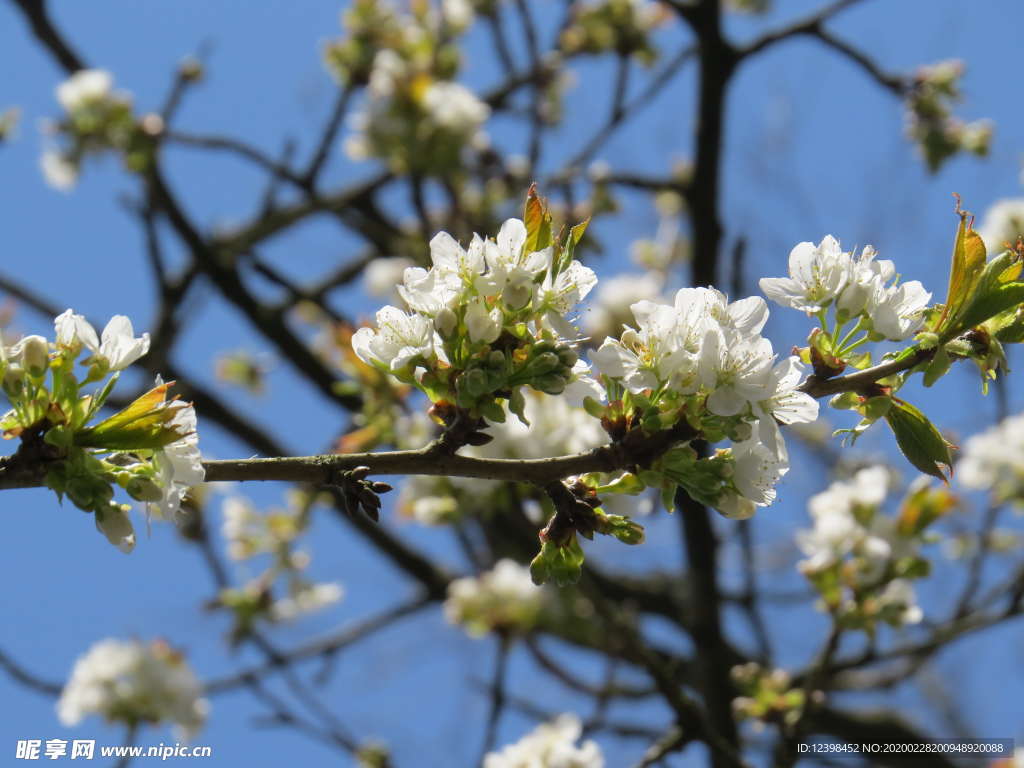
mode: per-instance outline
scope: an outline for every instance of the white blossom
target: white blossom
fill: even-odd
[[[931,293],[926,291],[921,283],[915,280],[901,284],[897,287],[884,288],[880,287],[869,300],[867,310],[875,331],[893,341],[904,340],[920,329],[924,322],[924,311],[931,298]]]
[[[158,723],[165,722],[175,724],[186,740],[204,724],[210,706],[202,696],[201,685],[181,656],[159,640],[147,646],[136,640],[126,641],[108,639],[96,644],[75,663],[71,676],[57,703],[58,718],[66,726],[76,725],[89,715],[97,714],[109,721]]]
[[[865,246],[857,260],[851,262],[849,280],[837,303],[837,307],[852,316],[858,315],[868,307],[869,301],[896,276],[895,264],[889,260],[876,260],[877,253],[872,246]]]
[[[342,587],[337,583],[305,584],[294,593],[273,603],[270,609],[270,616],[275,621],[290,621],[315,612],[342,599],[344,593]]]
[[[112,74],[104,70],[94,69],[87,69],[77,71],[56,88],[56,98],[66,111],[71,112],[88,103],[105,99],[110,95],[113,84]]]
[[[412,260],[404,257],[374,258],[367,265],[363,273],[363,282],[368,294],[380,298],[391,300],[398,296],[397,287],[402,281],[405,270],[414,266]]]
[[[491,752],[485,756],[483,768],[604,768],[604,760],[600,749],[594,741],[588,740],[577,746],[577,742],[583,733],[580,721],[575,715],[563,714],[550,723],[544,723],[515,743],[507,746],[497,752]]]
[[[541,608],[543,589],[533,584],[528,568],[508,559],[497,562],[493,569],[478,576],[456,579],[449,584],[448,595],[443,607],[446,618],[450,623],[462,625],[470,635],[481,636],[496,628],[528,628],[535,620]]]
[[[442,11],[445,23],[455,31],[463,31],[471,25],[474,19],[475,14],[472,3],[468,0],[442,0]]]
[[[700,359],[700,373],[703,386],[712,390],[706,405],[711,412],[721,416],[732,416],[740,413],[750,404],[769,398],[773,393],[772,365],[774,357],[770,341],[761,337],[754,337],[728,329],[712,330],[707,332]]]
[[[1024,413],[1010,417],[979,434],[970,437],[964,444],[961,459],[957,465],[957,478],[965,488],[992,492],[997,500],[1008,500],[1024,496]]]
[[[105,535],[109,542],[119,549],[123,553],[128,554],[134,549],[136,541],[133,525],[126,512],[118,506],[112,505],[100,512],[95,512],[95,523],[98,530]]]
[[[59,150],[50,148],[44,151],[40,158],[40,165],[45,181],[53,188],[62,191],[68,191],[76,184],[78,176],[78,167]]]
[[[197,422],[194,408],[191,404],[169,403],[164,407],[175,407],[176,413],[168,425],[183,435],[180,439],[169,444],[155,453],[154,460],[157,470],[156,481],[163,491],[163,496],[159,501],[148,504],[147,508],[150,515],[163,520],[174,520],[179,514],[182,501],[191,488],[202,483],[206,477],[198,445]]]
[[[902,625],[919,623],[923,618],[923,610],[917,605],[915,589],[908,579],[892,579],[876,598],[879,610],[894,609],[898,610],[897,621]]]
[[[786,425],[802,423],[811,423],[817,420],[819,409],[818,400],[797,389],[802,379],[804,371],[803,363],[795,356],[790,356],[777,363],[772,370],[771,397],[760,404],[761,408],[779,422]]]
[[[631,307],[637,322],[637,329],[627,327],[618,339],[607,339],[591,356],[593,363],[606,376],[621,379],[630,391],[636,393],[655,388],[664,382],[681,391],[692,389],[698,360],[679,342],[678,313],[674,307],[642,300]]]
[[[816,246],[810,242],[802,242],[793,248],[789,257],[789,278],[762,278],[759,282],[761,289],[768,298],[782,305],[803,311],[809,315],[815,314],[836,300],[849,280],[851,267],[851,258],[849,253],[842,251],[838,241],[829,234]]]
[[[130,319],[123,315],[117,315],[111,318],[102,333],[102,338],[98,337],[94,328],[84,317],[68,309],[55,319],[56,340],[58,345],[70,347],[80,343],[93,353],[94,359],[105,364],[110,371],[123,370],[147,353],[150,345],[150,335],[144,332],[140,337],[134,337],[134,330]]]
[[[772,503],[776,496],[775,484],[789,471],[789,460],[787,448],[777,426],[772,418],[761,418],[755,425],[750,438],[733,445],[731,450],[734,461],[733,483],[741,496],[759,506],[766,506]],[[727,495],[724,501],[725,510],[734,513],[726,516],[735,516],[750,507],[737,500],[733,500]]]
[[[999,200],[992,205],[986,212],[978,231],[984,242],[988,253],[993,254],[1002,252],[1008,246],[1013,247],[1018,237],[1024,234],[1024,198],[1008,198]]]
[[[434,124],[459,134],[472,136],[488,118],[490,114],[490,108],[471,91],[461,84],[449,81],[435,81],[429,85],[423,96],[423,104],[429,118]]]
[[[353,350],[360,359],[369,364],[377,363],[394,371],[402,370],[421,357],[430,358],[435,352],[435,334],[433,325],[428,318],[418,314],[408,314],[393,306],[385,306],[376,313],[377,330],[365,327],[357,330],[351,340]]]
[[[827,490],[812,497],[809,502],[809,509],[815,528],[797,532],[797,544],[807,557],[799,566],[802,571],[812,573],[828,567],[849,554],[855,553],[865,558],[871,568],[893,556],[895,535],[887,519],[877,515],[872,515],[872,524],[866,527],[857,518],[858,509],[875,510],[882,504],[888,492],[890,480],[889,472],[883,467],[875,466],[859,470],[849,482],[835,482]]]
[[[223,518],[222,533],[228,544],[228,555],[233,560],[244,560],[256,551],[256,541],[263,535],[263,527],[262,518],[258,514],[249,500],[238,496],[227,496],[222,503],[222,512]]]
[[[648,272],[639,274],[622,274],[602,281],[594,294],[595,301],[588,313],[584,317],[584,329],[590,338],[596,341],[619,334],[623,326],[632,321],[631,305],[643,300],[656,301],[661,295],[664,279],[653,273]]]

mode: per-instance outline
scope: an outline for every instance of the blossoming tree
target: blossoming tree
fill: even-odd
[[[9,407],[0,424],[13,450],[0,463],[0,489],[40,488],[88,514],[111,545],[135,558],[148,556],[135,523],[167,523],[199,551],[218,589],[198,601],[225,622],[231,669],[200,674],[188,663],[184,638],[93,637],[65,683],[50,682],[57,673],[0,657],[13,679],[54,697],[58,721],[71,727],[96,714],[134,738],[169,723],[182,740],[198,740],[220,694],[248,690],[270,721],[327,743],[361,766],[425,765],[379,722],[375,741],[345,724],[349,704],[320,688],[304,662],[323,658],[322,679],[351,644],[428,612],[494,648],[494,673],[483,686],[482,736],[445,749],[485,768],[545,766],[659,765],[699,744],[711,765],[794,764],[814,740],[919,744],[941,734],[898,714],[846,704],[846,691],[883,691],[915,680],[930,657],[969,634],[1016,619],[1024,609],[1021,566],[986,569],[993,556],[1016,549],[1019,535],[998,525],[1003,510],[1023,498],[1020,416],[956,445],[922,389],[942,389],[965,366],[981,373],[976,398],[1006,388],[1012,346],[1024,341],[1024,204],[1007,200],[992,208],[979,232],[957,197],[941,268],[908,279],[881,244],[850,249],[830,233],[797,244],[749,287],[736,257],[729,294],[721,289],[723,226],[720,193],[726,98],[738,68],[785,40],[813,37],[904,102],[907,135],[933,173],[958,154],[986,155],[992,126],[953,117],[963,66],[952,60],[896,76],[829,30],[832,18],[857,1],[842,0],[741,43],[723,33],[731,14],[764,14],[767,2],[595,0],[553,9],[536,3],[459,0],[398,6],[379,0],[355,0],[342,14],[343,33],[321,51],[338,92],[334,106],[305,160],[291,147],[279,158],[237,138],[179,129],[179,110],[206,77],[201,58],[184,61],[160,110],[146,112],[108,70],[92,66],[40,0],[10,0],[43,50],[63,69],[40,163],[49,185],[69,192],[102,156],[118,157],[139,191],[129,207],[142,227],[159,304],[149,331],[138,336],[129,318],[114,314],[100,334],[86,317],[9,276],[0,280],[19,308],[0,340],[0,378]],[[329,449],[286,450],[287,416],[272,431],[247,418],[234,400],[176,365],[172,353],[188,320],[186,301],[203,287],[232,308],[323,401],[324,420],[340,420]],[[329,514],[412,585],[412,594],[316,638],[284,643],[278,628],[328,610],[345,596],[338,579],[320,580],[310,567],[314,525]],[[692,165],[650,177],[594,160],[613,135],[692,61],[699,69]],[[822,615],[824,631],[809,653],[795,660],[772,650],[784,630],[765,621],[772,576],[758,567],[752,525],[786,503],[783,477],[813,483],[805,517],[783,536],[801,600]],[[185,148],[240,157],[269,179],[256,215],[228,228],[207,228],[175,189],[172,153]],[[545,143],[561,121],[580,129],[562,108],[571,64],[605,58],[616,70],[608,117],[561,162],[544,158]],[[263,257],[268,245],[316,216],[337,221],[366,251],[312,283]],[[634,248],[641,272],[600,277],[598,253],[624,189],[655,198],[658,231]],[[216,365],[223,384],[256,395],[273,385],[260,356],[233,352]],[[458,79],[474,33],[487,29],[502,78],[490,91]],[[917,597],[937,569],[940,540],[965,584],[935,609]],[[645,570],[647,550],[664,551],[667,520],[678,521],[685,571]],[[417,537],[395,527],[398,516],[451,533],[456,559],[435,557]],[[525,154],[503,153],[487,130],[501,116],[525,121]],[[211,459],[205,437],[219,428],[248,446],[246,459]],[[378,304],[361,318],[336,295],[360,275]],[[284,505],[267,509],[249,489],[260,480],[290,484]],[[340,147],[363,176],[336,188],[328,171]],[[774,310],[803,324],[795,338],[771,338],[765,329]],[[22,308],[50,315],[52,333],[20,334]],[[888,447],[885,460],[850,461],[871,440]],[[602,660],[603,680],[574,668],[584,652]],[[986,512],[976,529],[966,528],[968,502],[983,496]],[[737,542],[738,568],[723,562],[722,536]],[[576,706],[546,703],[555,686],[568,690]],[[284,298],[270,300],[251,284],[255,275]],[[849,425],[823,437],[817,427],[833,418]],[[530,664],[529,690],[509,671]],[[686,45],[666,63],[663,48],[680,38]],[[834,477],[809,464],[825,453]],[[537,721],[512,732],[510,714]],[[650,626],[655,619],[671,624],[671,639]],[[621,715],[640,701],[642,723]],[[143,370],[146,385],[121,383]]]

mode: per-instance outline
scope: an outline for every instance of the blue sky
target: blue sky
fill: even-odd
[[[723,210],[728,240],[744,236],[749,244],[748,291],[759,276],[783,274],[791,245],[832,233],[848,245],[872,243],[904,274],[942,295],[954,225],[951,192],[980,214],[995,199],[1019,195],[1024,130],[1016,54],[1024,8],[1014,0],[967,4],[951,0],[866,1],[829,25],[894,73],[953,56],[967,60],[961,116],[993,118],[997,131],[989,159],[957,158],[932,177],[902,135],[902,105],[812,39],[786,42],[741,69],[728,104]],[[142,110],[159,107],[180,58],[208,45],[208,79],[188,97],[177,124],[182,130],[238,136],[273,153],[291,136],[307,151],[332,101],[335,86],[320,64],[319,46],[338,34],[339,3],[229,0],[164,3],[54,1],[54,18],[89,64],[110,69]],[[224,650],[225,618],[200,609],[215,590],[196,552],[161,525],[126,558],[95,533],[90,519],[41,490],[3,493],[8,552],[0,568],[4,622],[0,649],[42,677],[63,681],[77,655],[103,636],[163,636],[185,649],[200,675],[211,678],[256,659]],[[46,187],[38,170],[40,120],[58,115],[52,91],[62,76],[30,38],[10,3],[0,3],[0,62],[9,73],[0,92],[0,108],[19,105],[23,120],[17,141],[0,147],[4,271],[56,302],[100,319],[123,312],[145,329],[155,307],[138,230],[118,200],[138,187],[112,160],[91,164],[75,191],[64,195]],[[322,695],[351,731],[388,739],[401,767],[469,765],[477,751],[486,700],[468,681],[487,679],[494,650],[491,642],[469,640],[432,608],[342,655]],[[409,586],[347,530],[322,514],[310,538],[314,576],[342,581],[348,594],[342,604],[273,635],[283,647],[375,612],[408,594]],[[979,735],[1024,738],[1017,702],[1021,683],[1020,626],[1011,625],[941,657],[936,674],[958,670],[958,692]],[[199,742],[214,746],[213,765],[279,766],[286,760],[319,766],[336,754],[290,730],[254,727],[252,718],[262,711],[246,693],[215,698],[213,715]],[[599,155],[618,170],[660,171],[668,157],[687,158],[692,138],[694,71],[684,72]],[[234,159],[175,149],[166,163],[179,196],[203,227],[224,226],[250,215],[260,198],[261,176]],[[278,366],[262,399],[238,395],[235,403],[297,453],[318,453],[342,424],[314,390]],[[213,384],[216,356],[234,349],[260,350],[260,341],[246,322],[203,289],[190,299],[191,325],[175,361],[199,380]],[[101,743],[121,743],[121,733],[94,721],[66,730],[55,719],[52,699],[29,692],[0,674],[0,697],[10,703],[0,727],[0,756],[22,738],[95,738]],[[353,256],[357,244],[334,226],[314,222],[267,247],[266,254],[291,274],[312,277]],[[916,400],[953,434],[966,435],[993,419],[994,401],[978,402],[975,376],[965,370]],[[545,154],[550,164],[577,145],[588,115],[607,109],[607,72],[598,64],[573,65],[581,85],[567,95],[566,122]],[[757,534],[770,541],[788,536],[806,519],[802,499],[827,481],[819,464],[803,455],[779,492],[787,500],[759,514]],[[628,215],[597,224],[607,252],[595,265],[600,276],[627,268],[627,244],[654,231],[651,207],[627,197]],[[587,553],[628,567],[677,566],[676,522],[661,517],[649,521],[649,545],[633,551],[598,544]],[[808,609],[773,608],[772,621],[795,629],[778,633],[782,662],[799,665],[818,647],[825,620]],[[563,689],[547,686],[518,654],[513,661],[514,692],[553,708],[573,708],[575,700]],[[740,40],[814,9],[819,4],[792,0],[761,20],[731,19],[728,32]],[[385,517],[385,523],[455,567],[463,567],[446,535]],[[466,82],[483,86],[498,76],[483,35],[473,33],[467,55]],[[774,310],[767,331],[782,350],[806,334],[801,314]],[[242,456],[247,449],[228,434],[202,432],[204,454],[218,457]],[[345,162],[338,151],[326,178],[339,185],[373,170]],[[866,454],[892,459],[890,436],[879,428],[858,446]],[[502,741],[517,739],[533,722],[513,713],[503,720]],[[25,332],[47,332],[47,320],[20,308],[14,324]],[[502,124],[492,130],[496,145],[522,147],[518,127]],[[284,486],[244,489],[261,505],[279,502]],[[611,747],[610,767],[637,758],[642,744]],[[603,669],[596,658],[567,654],[568,663],[596,677]],[[658,708],[631,706],[621,717],[662,722]],[[791,568],[765,577],[779,590],[800,584]],[[654,625],[651,634],[684,649],[688,640]],[[666,54],[680,45],[678,24],[661,34]],[[887,703],[913,708],[916,693],[897,690]],[[947,585],[940,577],[923,589],[926,601],[940,598]],[[167,731],[149,730],[136,743],[154,744],[171,739]],[[343,299],[367,314],[374,305],[354,294]],[[1023,406],[1020,387],[1010,387],[1012,410]]]

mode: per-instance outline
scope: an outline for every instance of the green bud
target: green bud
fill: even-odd
[[[43,378],[49,366],[49,348],[46,339],[41,336],[35,335],[24,338],[18,345],[21,363],[30,377],[37,380]]]
[[[558,349],[558,356],[563,366],[567,368],[571,368],[577,363],[579,358],[577,353],[571,347],[563,346]]]
[[[860,404],[860,397],[854,392],[843,392],[830,399],[829,404],[833,408],[843,410],[851,410],[857,408]]]
[[[885,416],[889,412],[893,402],[891,397],[885,396],[875,396],[867,399],[863,404],[863,414],[865,418],[871,421],[875,421]]]
[[[531,385],[536,389],[547,394],[554,395],[559,395],[564,391],[567,385],[566,379],[558,374],[541,377]]]
[[[11,400],[20,399],[24,391],[25,370],[18,364],[11,364],[7,369],[4,375],[2,384],[4,391]]]
[[[127,483],[126,490],[131,497],[139,501],[148,502],[157,502],[163,498],[163,489],[149,477],[134,477]]]
[[[530,367],[539,373],[544,373],[556,371],[563,367],[558,355],[552,352],[543,352],[534,359]]]
[[[465,372],[460,378],[459,383],[460,389],[465,392],[468,396],[475,398],[479,397],[487,393],[488,389],[488,378],[482,369],[473,369]]]

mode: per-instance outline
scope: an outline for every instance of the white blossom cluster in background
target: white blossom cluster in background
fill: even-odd
[[[984,242],[988,253],[999,253],[1007,247],[1014,247],[1019,236],[1024,236],[1024,198],[1007,198],[995,202],[986,212],[978,231]]]
[[[650,0],[592,0],[587,2],[574,3],[571,23],[562,30],[560,41],[562,50],[568,54],[583,53],[598,55],[613,50],[622,55],[635,55],[643,64],[650,65],[657,58],[657,52],[650,39],[650,33],[665,16],[661,4]]]
[[[403,171],[411,163],[426,162],[426,158],[412,159],[413,152],[442,152],[448,159],[457,160],[463,146],[486,146],[487,140],[481,129],[491,113],[489,107],[465,86],[451,80],[432,80],[424,87],[414,66],[395,51],[387,49],[379,51],[374,60],[367,92],[367,105],[352,118],[353,134],[345,141],[345,151],[355,161],[379,156]]]
[[[591,305],[583,318],[583,328],[593,344],[600,344],[605,338],[618,336],[625,325],[634,321],[630,306],[641,301],[659,301],[663,296],[665,276],[652,272],[632,274],[625,273],[603,280],[593,293]]]
[[[109,71],[97,69],[84,69],[74,73],[56,88],[56,97],[64,112],[63,120],[43,123],[45,146],[40,163],[45,180],[54,188],[65,191],[75,186],[83,160],[89,155],[112,149],[123,153],[123,160],[129,170],[140,171],[148,167],[153,147],[151,139],[164,129],[160,117],[151,113],[138,122],[134,116],[131,94],[113,90],[114,79]]]
[[[249,560],[259,555],[269,556],[270,564],[263,574],[241,589],[225,590],[221,597],[222,604],[249,618],[248,612],[261,615],[274,622],[288,622],[316,612],[341,600],[345,594],[342,585],[335,583],[313,583],[303,576],[311,561],[310,555],[296,546],[301,535],[307,531],[309,522],[308,501],[304,494],[296,492],[289,496],[287,506],[263,512],[257,510],[248,498],[236,495],[227,496],[222,503],[222,533],[227,545],[228,556],[235,561]],[[284,596],[273,598],[271,586],[276,579],[282,579],[286,584]]]
[[[544,723],[515,743],[504,747],[501,751],[488,753],[484,759],[483,768],[603,768],[605,764],[600,748],[594,741],[588,740],[576,745],[582,734],[582,726],[579,718],[571,714],[563,714],[550,723]]]
[[[463,627],[468,634],[475,637],[481,637],[492,631],[512,632],[529,630],[536,622],[543,608],[545,589],[534,584],[528,568],[508,559],[501,559],[491,570],[474,577],[466,577],[454,580],[449,584],[448,595],[443,607],[446,618],[449,622]]]
[[[778,303],[814,315],[834,305],[842,323],[848,318],[859,317],[862,327],[883,338],[895,341],[904,340],[920,329],[924,320],[923,311],[932,297],[918,280],[895,284],[896,270],[892,260],[876,260],[876,250],[867,245],[856,259],[851,252],[843,251],[838,241],[828,235],[817,246],[809,242],[801,242],[789,253],[789,278],[762,278],[759,284],[766,297]]]
[[[107,639],[96,644],[78,660],[57,704],[58,717],[63,724],[70,726],[76,725],[90,715],[99,715],[110,722],[120,722],[132,727],[145,723],[153,724],[168,723],[177,727],[180,738],[189,739],[202,727],[209,711],[209,704],[202,696],[202,687],[181,655],[162,641],[155,641],[147,645],[137,640],[125,641]]]
[[[859,470],[849,481],[834,482],[827,490],[810,498],[809,509],[814,529],[798,531],[797,542],[805,557],[798,567],[822,592],[821,608],[835,612],[838,618],[850,621],[880,618],[894,625],[915,624],[924,617],[917,603],[912,582],[897,572],[899,568],[918,561],[920,538],[917,531],[902,529],[899,519],[883,515],[880,509],[890,491],[891,478],[889,470],[879,465]]]
[[[491,425],[487,430],[494,440],[482,446],[466,446],[460,450],[460,455],[477,458],[532,459],[578,454],[607,444],[608,437],[597,420],[565,398],[550,397],[535,393],[526,393],[524,412],[528,425],[516,419],[509,419],[502,423]],[[485,498],[503,485],[495,481],[476,478],[451,477],[447,478],[422,475],[405,478],[398,501],[398,510],[423,525],[438,525],[452,522],[467,508]],[[429,441],[431,424],[426,416],[401,418],[396,432],[404,437],[399,448],[410,449],[422,448]],[[653,507],[652,499],[609,493],[601,496],[603,509],[609,513],[629,516],[649,513]]]
[[[725,488],[713,504],[720,512],[735,517],[749,517],[757,506],[765,506],[775,499],[775,484],[789,470],[788,452],[778,424],[806,423],[816,420],[819,406],[813,398],[797,390],[803,367],[795,356],[777,362],[770,341],[759,335],[769,316],[764,299],[752,297],[732,302],[721,292],[707,288],[684,288],[677,292],[673,305],[642,301],[631,306],[637,328],[627,327],[619,339],[607,339],[591,357],[596,367],[605,376],[620,382],[629,392],[638,394],[648,390],[658,393],[670,392],[683,396],[706,394],[706,409],[715,417],[743,419],[745,425],[731,447],[731,487]]]
[[[961,458],[957,466],[957,476],[960,483],[968,489],[990,491],[997,502],[1018,501],[1024,498],[1024,413],[1010,417],[979,434],[970,437],[963,446]]]

